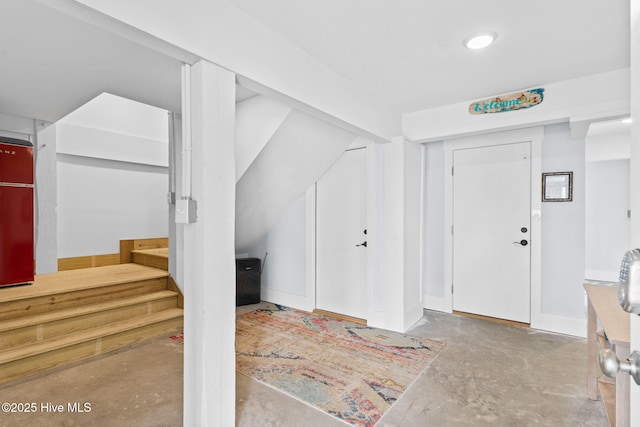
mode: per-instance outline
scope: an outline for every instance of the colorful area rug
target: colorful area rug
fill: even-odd
[[[417,337],[364,326],[333,318],[315,315],[270,303],[267,307],[237,316],[236,327],[236,364],[238,372],[271,386],[353,425],[367,427],[373,426],[444,347],[444,343]]]
[[[168,338],[171,340],[181,344],[184,344],[184,332],[177,333],[179,334],[169,336]]]

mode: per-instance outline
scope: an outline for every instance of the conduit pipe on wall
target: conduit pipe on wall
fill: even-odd
[[[181,72],[182,76],[182,170],[181,198],[176,201],[176,208],[175,223],[194,223],[197,219],[196,211],[197,207],[196,201],[192,199],[192,143],[191,120],[191,65],[183,63]]]
[[[182,106],[183,120],[182,133],[183,139],[182,160],[183,166],[182,175],[182,199],[191,199],[192,195],[191,169],[192,163],[191,116],[191,66],[188,64],[183,64],[182,69]]]
[[[168,203],[171,205],[175,205],[176,201],[176,159],[175,126],[175,112],[168,112],[168,128],[169,136],[168,140],[169,158],[169,168]]]

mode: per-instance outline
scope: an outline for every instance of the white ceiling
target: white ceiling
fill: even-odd
[[[325,0],[321,2],[290,0],[228,0],[233,4],[282,35],[331,68],[402,113],[480,98],[629,66],[629,0],[545,0],[533,1],[485,0],[481,2],[470,0]],[[30,0],[1,0],[0,7],[3,23],[0,27],[0,112],[55,121],[103,91],[173,111],[180,110],[180,62],[167,56]],[[470,32],[490,28],[498,33],[496,44],[481,52],[464,49],[461,42]]]
[[[325,0],[316,2],[293,0],[229,0],[234,4],[285,37],[316,58],[401,112],[408,112],[495,95],[629,66],[629,0],[482,0]],[[473,31],[489,29],[498,32],[496,43],[483,51],[470,51],[462,46],[463,39]]]
[[[0,4],[0,15],[3,21],[0,27],[0,113],[53,121],[59,119],[101,93],[108,92],[173,111],[180,111],[180,62],[108,32],[29,0],[3,0]]]

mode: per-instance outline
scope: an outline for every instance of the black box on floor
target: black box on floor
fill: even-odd
[[[236,259],[236,306],[259,303],[261,299],[261,260],[258,258],[244,258],[242,259]]]

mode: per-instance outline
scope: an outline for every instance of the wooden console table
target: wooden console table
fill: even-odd
[[[612,348],[619,360],[626,360],[630,354],[630,315],[621,308],[617,299],[617,287],[600,285],[584,284],[588,299],[587,349],[588,353],[588,397],[592,400],[597,400],[599,391],[605,406],[610,425],[618,427],[630,427],[630,412],[629,408],[630,396],[630,376],[623,373],[619,374],[614,380],[602,375],[596,359],[601,348]],[[603,329],[598,332],[598,319]]]

